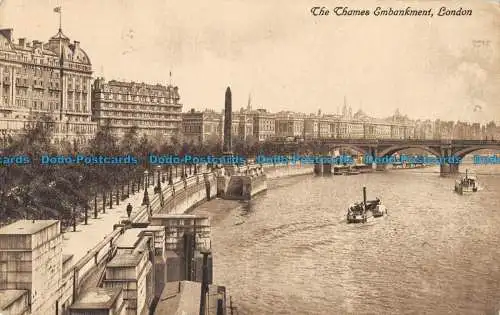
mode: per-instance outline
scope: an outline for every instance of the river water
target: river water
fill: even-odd
[[[453,192],[454,178],[440,178],[437,168],[403,170],[348,176],[316,177],[312,175],[268,181],[269,190],[249,202],[215,200],[204,205],[195,212],[216,214],[212,223],[212,242],[214,257],[214,282],[227,287],[239,314],[446,314],[485,314],[500,305],[500,176],[500,166],[482,166],[475,169],[484,189],[477,193],[460,196]],[[388,209],[389,215],[365,224],[346,224],[345,217],[347,206],[354,201],[362,201],[362,186],[367,186],[368,199],[380,198]],[[462,165],[461,170],[474,168]]]

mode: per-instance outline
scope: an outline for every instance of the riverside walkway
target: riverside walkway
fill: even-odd
[[[155,215],[162,213],[168,219],[183,215],[206,200],[214,199],[220,191],[220,170],[210,171],[198,172],[185,178],[175,177],[171,184],[161,183],[162,194],[154,194],[154,184],[148,187],[149,205],[142,205],[145,190],[138,191],[97,213],[97,217],[88,216],[86,220],[63,231],[58,220],[22,220],[0,229],[0,254],[6,255],[10,267],[7,281],[0,290],[0,313],[8,313],[15,308],[23,310],[24,314],[55,314],[78,315],[83,310],[95,309],[95,305],[89,302],[89,297],[101,294],[105,291],[115,298],[113,303],[99,306],[119,315],[125,307],[128,314],[142,314],[145,310],[155,306],[155,300],[161,302],[162,289],[168,279],[176,281],[188,278],[199,282],[199,277],[185,277],[179,268],[183,257],[168,255],[171,235],[160,226],[168,226],[167,222],[161,221],[161,215],[152,223]],[[186,311],[194,296],[199,298],[199,286],[192,289],[190,284],[186,284],[177,299],[168,299],[175,303],[178,309]],[[25,283],[20,275],[25,265],[32,266],[28,272],[38,275],[31,282]],[[225,291],[209,291],[211,299],[207,308],[212,309],[221,295],[225,297]],[[280,178],[280,173],[291,175],[290,166],[278,166],[271,171]],[[146,293],[130,292],[129,283],[133,283],[146,289]],[[199,252],[194,252],[195,263],[192,267],[196,275],[200,267]],[[201,220],[204,229],[209,228],[203,216],[195,216]],[[132,206],[132,212],[129,219],[126,209],[129,202]],[[20,259],[17,252],[21,250],[29,254]],[[237,168],[243,173],[248,173],[248,168]],[[197,224],[190,221],[180,225]],[[13,238],[16,248],[12,250]],[[200,246],[207,246],[204,240]],[[250,169],[250,173],[254,173],[255,169]]]
[[[113,209],[106,209],[105,213],[99,212],[97,219],[90,217],[88,219],[88,224],[81,223],[76,225],[76,232],[70,226],[63,235],[63,252],[65,256],[72,256],[72,262],[76,263],[95,247],[99,243],[108,237],[113,230],[113,226],[124,220],[128,219],[126,208],[129,202],[132,206],[131,218],[136,217],[143,208],[142,203],[144,195],[144,190],[141,190],[121,201],[119,205],[113,205]],[[148,188],[148,192],[150,201],[158,195],[153,194],[154,189],[154,185]],[[182,180],[180,177],[173,179],[174,184]],[[166,189],[168,185],[164,183],[162,186],[162,190]]]

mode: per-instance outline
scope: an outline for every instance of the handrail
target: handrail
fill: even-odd
[[[93,248],[83,257],[76,262],[72,269],[78,269],[78,270],[84,267],[87,263],[90,260],[97,254],[107,245],[109,244],[111,240],[112,240],[118,235],[122,233],[124,227],[120,227],[116,229],[110,234],[102,241],[100,242]]]
[[[82,274],[79,274],[80,269],[81,270],[105,248],[106,246],[114,244],[114,242],[124,231],[125,227],[118,227],[109,234],[86,254],[81,258],[69,269],[65,275],[66,276],[72,275],[74,279],[73,278],[74,285],[78,286],[80,280],[86,277],[91,270],[86,271]],[[164,200],[164,204],[175,199],[175,196],[172,196],[172,187],[166,184],[166,187],[162,187],[162,192]],[[149,206],[145,205],[140,207],[139,211],[136,212],[131,220],[133,222],[143,218],[148,215],[147,211]],[[161,208],[160,194],[154,194],[150,203],[150,206],[153,212]],[[197,183],[197,177],[196,175],[186,179],[193,183]],[[78,293],[78,288],[73,288],[74,295]],[[184,188],[184,182],[182,181],[177,182]],[[103,256],[105,257],[109,256],[110,251]],[[213,174],[212,172],[207,174]]]

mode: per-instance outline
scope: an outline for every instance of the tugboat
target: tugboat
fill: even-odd
[[[366,223],[368,220],[370,213],[367,212],[364,203],[355,203],[348,208],[347,217],[347,223]]]
[[[376,200],[367,201],[366,194],[366,187],[363,187],[363,202],[353,204],[348,208],[347,217],[347,223],[366,223],[369,218],[376,217],[380,217],[387,214],[387,210],[385,206],[381,202],[379,198],[374,199]]]
[[[477,177],[473,175],[469,175],[467,169],[464,177],[460,179],[458,179],[455,183],[455,192],[459,194],[462,194],[466,192],[477,192],[479,187]]]

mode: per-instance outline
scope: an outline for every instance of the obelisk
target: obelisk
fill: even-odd
[[[225,95],[225,104],[224,127],[224,135],[223,152],[223,156],[225,161],[224,166],[224,173],[229,176],[234,175],[236,170],[233,159],[232,144],[232,94],[230,88],[231,87],[227,87]]]
[[[224,127],[224,131],[223,154],[225,155],[232,155],[232,140],[231,136],[232,126],[232,95],[230,87],[227,87],[225,94],[225,106]]]

